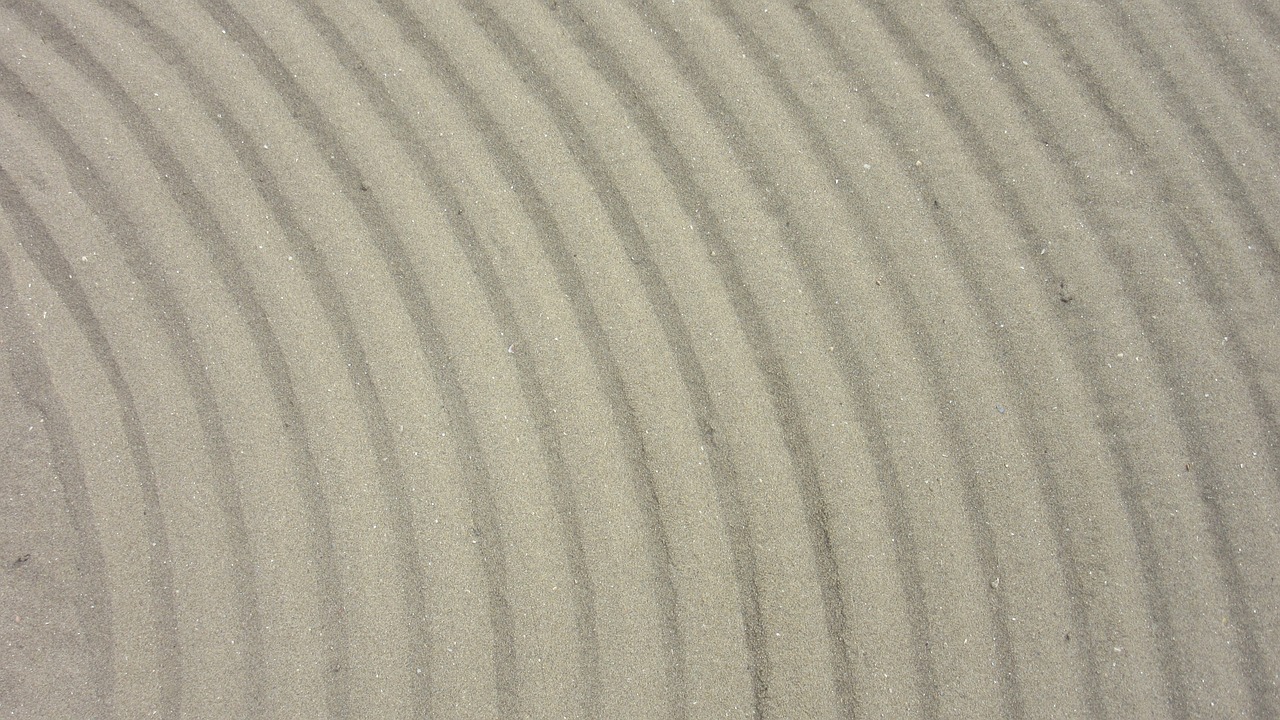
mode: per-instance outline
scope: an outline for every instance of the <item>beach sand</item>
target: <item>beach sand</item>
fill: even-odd
[[[608,0],[3,0],[0,19],[0,718],[1278,718],[1280,708],[1280,6],[1246,1],[613,2]]]

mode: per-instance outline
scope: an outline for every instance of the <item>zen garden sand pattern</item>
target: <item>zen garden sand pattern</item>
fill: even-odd
[[[756,0],[0,0],[0,718],[1280,718],[1280,4],[1246,0]]]

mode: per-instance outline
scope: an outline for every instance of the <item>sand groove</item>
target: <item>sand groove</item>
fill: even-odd
[[[824,3],[333,0],[2,0],[0,13],[0,293],[5,367],[0,602],[6,651],[0,709],[22,717],[1274,717],[1280,713],[1280,291],[1277,12],[1264,4],[1145,0],[1120,3]]]

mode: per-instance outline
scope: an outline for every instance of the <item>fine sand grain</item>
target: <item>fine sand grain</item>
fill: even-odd
[[[1280,718],[1280,5],[1243,0],[967,0],[798,2],[551,0],[0,0],[0,718]]]

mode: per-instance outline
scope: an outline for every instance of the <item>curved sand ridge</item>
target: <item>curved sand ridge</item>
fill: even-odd
[[[1280,714],[1280,252],[1279,11],[1261,2],[1016,3],[438,2],[8,0],[0,3],[0,311],[3,331],[0,714],[31,717],[1275,717]]]

